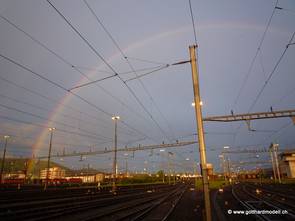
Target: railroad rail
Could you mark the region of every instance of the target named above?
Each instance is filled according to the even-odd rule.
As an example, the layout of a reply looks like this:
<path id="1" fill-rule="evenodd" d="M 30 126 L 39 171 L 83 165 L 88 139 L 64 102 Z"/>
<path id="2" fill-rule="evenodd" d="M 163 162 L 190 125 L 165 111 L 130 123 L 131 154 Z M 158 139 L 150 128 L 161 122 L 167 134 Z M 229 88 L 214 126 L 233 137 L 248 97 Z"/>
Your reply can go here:
<path id="1" fill-rule="evenodd" d="M 239 184 L 232 187 L 232 194 L 234 197 L 246 210 L 251 211 L 261 211 L 265 210 L 272 211 L 288 211 L 288 214 L 256 214 L 252 214 L 259 220 L 267 221 L 278 220 L 293 220 L 295 219 L 295 215 L 292 210 L 289 212 L 287 207 L 285 205 L 279 204 L 276 202 L 267 198 L 266 197 L 260 190 L 255 194 L 251 192 L 246 188 L 250 186 L 248 186 L 243 184 Z"/>
<path id="2" fill-rule="evenodd" d="M 149 214 L 163 202 L 170 201 L 174 204 L 184 191 L 184 184 L 180 184 L 173 186 L 164 185 L 160 186 L 153 186 L 151 185 L 149 189 L 145 188 L 140 190 L 136 189 L 127 191 L 123 194 L 119 191 L 117 195 L 110 193 L 101 193 L 93 191 L 88 191 L 81 195 L 76 195 L 64 197 L 58 197 L 50 199 L 43 198 L 41 199 L 33 199 L 28 201 L 18 202 L 13 201 L 5 203 L 1 202 L 0 209 L 0 220 L 14 221 L 15 220 L 65 220 L 111 220 L 135 220 L 139 220 Z"/>

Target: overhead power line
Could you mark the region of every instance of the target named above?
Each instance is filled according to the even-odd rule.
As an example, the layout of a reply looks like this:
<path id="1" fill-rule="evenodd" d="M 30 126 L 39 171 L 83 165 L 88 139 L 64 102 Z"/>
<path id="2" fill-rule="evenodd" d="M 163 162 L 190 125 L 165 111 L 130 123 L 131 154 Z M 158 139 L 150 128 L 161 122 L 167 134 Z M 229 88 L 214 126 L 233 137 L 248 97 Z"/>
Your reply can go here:
<path id="1" fill-rule="evenodd" d="M 49 4 L 62 18 L 72 29 L 87 45 L 108 67 L 113 71 L 126 87 L 130 92 L 134 98 L 135 98 L 138 103 L 144 110 L 155 124 L 164 135 L 165 135 L 165 133 L 158 123 L 153 117 L 151 114 L 143 104 L 135 93 L 124 81 L 113 68 L 103 57 L 89 42 L 69 21 L 49 0 L 46 0 Z M 125 55 L 124 58 L 126 57 Z"/>
<path id="2" fill-rule="evenodd" d="M 15 122 L 25 124 L 34 126 L 46 129 L 47 128 L 48 130 L 48 125 L 42 124 L 34 123 L 27 121 L 21 120 L 14 118 L 6 116 L 0 115 L 0 118 L 6 120 Z M 96 140 L 99 138 L 90 135 L 84 134 L 78 132 L 65 130 L 65 129 L 56 128 L 56 131 L 59 131 L 67 134 L 71 134 L 80 136 L 85 137 Z"/>
<path id="3" fill-rule="evenodd" d="M 65 92 L 68 93 L 72 94 L 75 97 L 81 100 L 94 108 L 99 111 L 110 117 L 112 117 L 112 114 L 109 113 L 102 109 L 96 105 L 90 102 L 84 98 L 70 91 L 69 91 L 63 86 L 53 81 L 38 73 L 23 65 L 8 57 L 2 54 L 0 54 L 0 58 L 1 57 L 13 64 L 29 72 L 35 76 L 51 84 Z"/>
<path id="4" fill-rule="evenodd" d="M 127 58 L 130 60 L 134 60 L 143 62 L 148 63 L 155 64 L 164 65 L 168 65 L 168 63 L 166 63 L 155 61 L 148 60 L 146 59 L 136 58 L 128 56 Z"/>
<path id="5" fill-rule="evenodd" d="M 52 120 L 36 114 L 22 110 L 21 110 L 17 108 L 8 106 L 9 105 L 0 104 L 0 108 L 1 107 L 14 111 L 33 117 L 50 122 L 54 123 L 56 125 L 61 125 L 65 127 L 71 128 L 75 128 L 74 126 L 58 121 Z M 83 129 L 79 128 L 79 130 L 85 132 L 90 135 L 95 136 L 99 139 L 105 139 L 112 140 L 112 139 L 99 134 L 94 134 L 90 132 Z"/>
<path id="6" fill-rule="evenodd" d="M 248 111 L 249 112 L 253 109 L 257 102 L 264 90 L 267 85 L 271 79 L 280 63 L 282 60 L 293 40 L 295 35 L 295 32 L 294 32 L 291 37 L 289 41 L 281 55 L 276 63 L 274 67 L 268 76 L 262 87 L 256 97 L 254 101 L 250 107 Z"/>
<path id="7" fill-rule="evenodd" d="M 191 0 L 189 0 L 190 15 L 191 17 L 192 24 L 194 37 L 195 45 L 197 45 L 197 36 L 196 32 L 195 21 L 192 8 Z"/>
<path id="8" fill-rule="evenodd" d="M 44 106 L 40 106 L 24 101 L 22 101 L 12 97 L 6 95 L 0 94 L 0 98 L 1 97 L 5 99 L 13 101 L 13 102 L 23 104 L 28 106 L 31 107 L 41 110 L 45 111 L 50 112 L 53 110 L 46 108 L 42 107 Z M 96 125 L 98 124 L 91 121 L 85 121 L 73 116 L 62 113 L 59 114 L 64 117 L 72 120 L 81 121 L 88 125 L 91 124 L 94 126 L 98 126 Z"/>
<path id="9" fill-rule="evenodd" d="M 46 50 L 55 56 L 59 59 L 66 64 L 71 67 L 81 75 L 91 82 L 92 80 L 85 74 L 81 71 L 78 69 L 80 68 L 74 65 L 63 57 L 48 47 L 43 43 L 37 39 L 35 38 L 27 32 L 4 16 L 0 15 L 0 19 L 1 18 L 16 29 L 21 32 L 34 42 L 39 45 Z M 142 115 L 129 106 L 117 97 L 112 94 L 107 90 L 103 87 L 97 84 L 95 85 L 108 95 L 125 107 L 129 110 L 134 113 L 139 117 L 143 119 L 145 119 Z M 84 112 L 85 115 L 90 116 L 89 114 L 85 113 Z M 113 73 L 107 72 L 108 73 L 112 74 Z M 65 106 L 66 105 L 61 104 L 61 105 Z M 94 118 L 96 117 L 91 117 Z"/>
<path id="10" fill-rule="evenodd" d="M 233 108 L 234 110 L 239 100 L 242 93 L 251 73 L 253 68 L 259 52 L 260 52 L 262 46 L 267 32 L 269 28 L 274 15 L 277 8 L 278 2 L 278 0 L 276 0 L 276 2 L 271 14 L 270 18 L 268 20 L 267 24 L 260 40 L 254 56 L 251 62 L 247 72 L 244 78 L 241 86 L 238 92 L 238 94 L 234 102 L 232 110 Z M 242 123 L 241 123 L 236 130 L 236 131 L 233 138 L 233 143 L 235 143 L 236 138 L 242 125 Z"/>
<path id="11" fill-rule="evenodd" d="M 149 91 L 147 89 L 145 85 L 138 77 L 138 75 L 136 71 L 126 55 L 125 54 L 117 42 L 113 37 L 112 35 L 107 29 L 103 23 L 98 17 L 88 3 L 87 0 L 83 0 L 86 5 L 96 20 L 101 26 L 113 43 L 119 51 L 122 56 L 123 57 L 130 68 L 136 76 L 138 80 L 145 92 L 149 97 L 152 102 L 162 117 L 166 122 L 169 128 L 171 129 L 171 127 L 163 114 L 158 106 L 155 102 Z M 118 77 L 127 88 L 149 116 L 164 136 L 170 141 L 170 140 L 166 133 L 160 125 L 144 105 L 139 99 L 131 88 L 131 87 L 127 85 L 125 81 L 119 76 L 121 75 L 117 75 Z"/>
<path id="12" fill-rule="evenodd" d="M 234 105 L 233 110 L 237 104 L 242 92 L 243 91 L 246 84 L 251 73 L 255 62 L 259 52 L 260 51 L 265 38 L 267 32 L 270 26 L 272 19 L 277 8 L 278 2 L 278 0 L 276 0 L 276 3 L 273 9 L 270 17 L 267 23 L 266 27 L 260 40 L 255 54 L 250 64 L 250 66 L 248 70 L 242 83 L 242 85 L 239 90 L 238 94 L 234 102 Z"/>
<path id="13" fill-rule="evenodd" d="M 76 112 L 77 113 L 81 113 L 90 118 L 96 120 L 101 121 L 101 119 L 97 118 L 96 117 L 89 114 L 85 112 L 80 111 L 73 107 L 69 105 L 65 104 L 60 101 L 50 97 L 46 95 L 44 95 L 38 92 L 28 88 L 22 86 L 14 82 L 0 76 L 1 81 L 3 81 L 7 83 L 23 90 L 37 96 L 42 98 L 55 104 L 57 103 L 59 105 L 69 109 Z"/>
<path id="14" fill-rule="evenodd" d="M 89 42 L 78 30 L 74 27 L 60 11 L 52 4 L 50 0 L 46 0 L 51 6 L 63 19 L 79 36 L 92 50 L 103 62 L 115 75 L 118 75 L 116 71 L 113 68 L 105 59 Z"/>
<path id="15" fill-rule="evenodd" d="M 156 69 L 143 74 L 139 75 L 136 77 L 130 78 L 126 80 L 123 81 L 126 82 L 136 79 L 140 78 L 145 76 L 156 72 L 169 67 L 169 65 L 167 65 L 159 67 Z M 70 91 L 93 84 L 106 80 L 110 78 L 112 78 L 115 76 L 110 76 L 103 78 L 93 81 L 83 84 L 70 88 L 69 91 Z M 130 74 L 128 73 L 133 73 L 133 71 L 129 72 L 125 72 L 127 73 Z"/>
<path id="16" fill-rule="evenodd" d="M 64 91 L 66 91 L 66 93 L 70 93 L 75 97 L 81 100 L 94 108 L 98 111 L 103 113 L 110 117 L 112 117 L 112 114 L 109 113 L 100 108 L 96 105 L 90 102 L 84 98 L 70 91 L 70 92 L 64 87 L 61 85 L 51 80 L 36 72 L 21 64 L 1 54 L 0 53 L 0 57 L 1 57 L 15 65 L 20 67 L 25 70 L 31 73 L 39 78 L 44 80 L 49 83 Z M 125 122 L 123 124 L 129 128 L 137 132 L 146 136 L 147 138 L 151 139 L 153 139 L 148 136 L 147 136 L 143 133 L 137 129 L 136 129 Z M 121 122 L 123 122 L 122 120 Z"/>
<path id="17" fill-rule="evenodd" d="M 164 69 L 169 67 L 172 66 L 179 65 L 183 64 L 190 63 L 190 61 L 182 61 L 174 63 L 162 65 L 154 67 L 149 68 L 145 68 L 136 70 L 136 72 L 144 70 L 154 69 L 150 71 L 142 74 L 135 77 L 130 78 L 126 80 L 124 80 L 125 83 L 129 81 L 130 81 L 141 78 L 142 77 L 146 76 Z M 114 76 L 109 76 L 104 78 L 103 78 L 89 82 L 73 87 L 69 89 L 69 91 L 73 90 L 99 82 L 106 80 L 113 77 Z M 135 71 L 127 71 L 129 72 L 124 72 L 120 73 L 120 75 L 125 74 L 135 73 L 133 72 Z"/>

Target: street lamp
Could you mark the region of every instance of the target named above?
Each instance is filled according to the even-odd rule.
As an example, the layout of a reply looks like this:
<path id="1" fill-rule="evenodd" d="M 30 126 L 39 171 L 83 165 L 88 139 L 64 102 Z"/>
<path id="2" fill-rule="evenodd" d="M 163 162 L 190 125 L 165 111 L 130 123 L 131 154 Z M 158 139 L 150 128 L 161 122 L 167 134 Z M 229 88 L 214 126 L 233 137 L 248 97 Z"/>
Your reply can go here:
<path id="1" fill-rule="evenodd" d="M 116 186 L 117 170 L 117 121 L 121 118 L 118 116 L 114 116 L 113 115 L 112 120 L 114 120 L 115 124 L 115 130 L 114 147 L 114 153 L 113 170 L 113 177 L 112 190 L 114 194 L 116 191 Z"/>
<path id="2" fill-rule="evenodd" d="M 4 150 L 3 154 L 1 167 L 0 180 L 0 184 L 2 183 L 2 179 L 4 167 L 5 158 L 7 145 L 8 139 L 11 137 L 7 135 L 4 136 L 5 141 Z"/>
<path id="3" fill-rule="evenodd" d="M 199 102 L 200 106 L 203 106 L 203 102 L 201 101 Z M 195 106 L 195 102 L 192 102 L 191 104 L 194 108 Z"/>
<path id="4" fill-rule="evenodd" d="M 49 173 L 50 163 L 51 153 L 52 145 L 53 131 L 57 128 L 52 127 L 50 129 L 49 127 L 50 135 L 49 149 L 48 156 L 47 169 L 46 174 L 46 178 L 45 183 L 44 190 L 46 190 L 48 185 Z"/>

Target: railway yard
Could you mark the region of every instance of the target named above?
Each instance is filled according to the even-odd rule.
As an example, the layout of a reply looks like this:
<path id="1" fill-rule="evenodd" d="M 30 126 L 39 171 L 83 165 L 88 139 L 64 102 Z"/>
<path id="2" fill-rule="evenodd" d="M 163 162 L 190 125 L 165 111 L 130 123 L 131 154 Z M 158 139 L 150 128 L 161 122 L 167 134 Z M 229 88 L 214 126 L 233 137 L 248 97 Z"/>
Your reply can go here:
<path id="1" fill-rule="evenodd" d="M 204 205 L 202 200 L 203 196 L 202 192 L 196 188 L 193 182 L 187 182 L 173 185 L 160 184 L 148 185 L 126 186 L 119 187 L 115 193 L 108 187 L 100 189 L 93 187 L 74 187 L 66 189 L 58 189 L 52 188 L 45 191 L 34 189 L 5 189 L 1 191 L 0 203 L 0 219 L 9 221 L 16 220 L 109 220 L 123 221 L 128 220 L 157 220 L 161 221 L 168 220 L 202 220 L 204 216 Z M 241 182 L 219 189 L 211 189 L 211 211 L 212 219 L 221 221 L 228 220 L 295 220 L 294 192 L 295 186 L 290 184 L 282 184 L 270 185 L 245 182 Z M 267 211 L 263 214 L 253 214 L 260 211 Z"/>

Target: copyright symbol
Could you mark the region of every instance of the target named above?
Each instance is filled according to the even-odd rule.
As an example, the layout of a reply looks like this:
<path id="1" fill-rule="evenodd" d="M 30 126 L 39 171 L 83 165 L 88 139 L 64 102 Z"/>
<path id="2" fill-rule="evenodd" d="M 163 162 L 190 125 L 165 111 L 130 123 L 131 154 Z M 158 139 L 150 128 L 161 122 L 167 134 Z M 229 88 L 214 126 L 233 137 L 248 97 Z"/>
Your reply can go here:
<path id="1" fill-rule="evenodd" d="M 228 212 L 228 214 L 232 214 L 232 210 L 229 209 Z"/>

